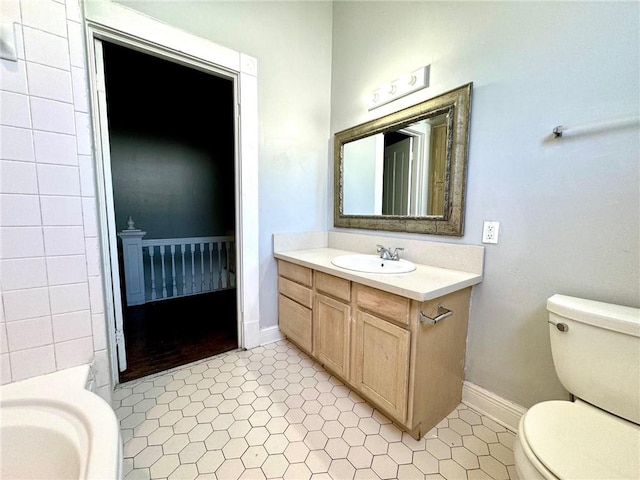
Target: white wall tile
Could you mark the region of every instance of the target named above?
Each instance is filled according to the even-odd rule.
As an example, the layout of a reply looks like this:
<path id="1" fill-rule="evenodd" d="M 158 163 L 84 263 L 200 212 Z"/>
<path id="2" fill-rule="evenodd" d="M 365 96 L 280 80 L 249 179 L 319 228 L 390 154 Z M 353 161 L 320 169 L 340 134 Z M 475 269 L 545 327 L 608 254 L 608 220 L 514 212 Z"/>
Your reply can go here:
<path id="1" fill-rule="evenodd" d="M 36 318 L 50 315 L 51 311 L 49 301 L 49 293 L 47 288 L 34 288 L 32 289 L 26 289 L 3 292 L 3 297 L 6 319 L 7 323 L 14 321 Z"/>
<path id="2" fill-rule="evenodd" d="M 55 342 L 60 342 L 90 336 L 92 335 L 92 323 L 91 314 L 89 310 L 80 311 L 52 316 L 53 328 L 53 334 Z"/>
<path id="3" fill-rule="evenodd" d="M 85 239 L 85 243 L 87 263 L 87 271 L 89 276 L 97 276 L 101 274 L 101 254 L 99 241 L 97 237 L 89 237 Z"/>
<path id="4" fill-rule="evenodd" d="M 113 391 L 111 387 L 111 385 L 107 384 L 96 388 L 96 393 L 108 403 L 106 404 L 112 405 L 112 395 Z"/>
<path id="5" fill-rule="evenodd" d="M 27 67 L 29 82 L 29 93 L 34 96 L 43 97 L 48 99 L 71 103 L 73 99 L 71 76 L 69 71 L 51 67 L 31 62 L 28 62 Z"/>
<path id="6" fill-rule="evenodd" d="M 41 164 L 37 166 L 39 189 L 40 193 L 44 195 L 67 195 L 72 196 L 80 194 L 79 171 L 78 167 Z"/>
<path id="7" fill-rule="evenodd" d="M 38 196 L 34 195 L 8 194 L 2 194 L 0 197 L 0 223 L 4 226 L 37 226 L 41 224 L 40 206 Z"/>
<path id="8" fill-rule="evenodd" d="M 69 40 L 70 60 L 71 65 L 74 66 L 84 68 L 86 63 L 85 59 L 84 40 L 82 27 L 80 23 L 72 22 L 68 22 L 67 27 Z"/>
<path id="9" fill-rule="evenodd" d="M 89 277 L 90 300 L 91 304 L 91 309 L 92 313 L 96 314 L 100 314 L 104 313 L 104 288 L 102 280 L 102 277 Z"/>
<path id="10" fill-rule="evenodd" d="M 67 18 L 72 21 L 78 22 L 82 22 L 82 16 L 81 11 L 80 4 L 79 0 L 66 0 L 66 6 Z"/>
<path id="11" fill-rule="evenodd" d="M 15 46 L 18 59 L 22 60 L 26 60 L 24 44 L 24 38 L 22 25 L 18 23 L 19 24 L 14 24 L 15 34 L 16 45 Z M 1 4 L 5 2 L 0 2 Z"/>
<path id="12" fill-rule="evenodd" d="M 0 129 L 0 159 L 5 160 L 34 161 L 35 159 L 33 144 L 33 138 L 32 131 L 28 129 L 3 126 Z"/>
<path id="13" fill-rule="evenodd" d="M 98 237 L 98 228 L 96 204 L 95 198 L 82 198 L 82 210 L 84 222 L 84 231 L 86 237 Z"/>
<path id="14" fill-rule="evenodd" d="M 47 271 L 44 257 L 3 260 L 0 262 L 1 268 L 1 289 L 5 291 L 32 288 L 43 287 L 47 286 Z"/>
<path id="15" fill-rule="evenodd" d="M 66 39 L 49 33 L 27 27 L 23 28 L 25 52 L 25 58 L 29 61 L 63 69 L 70 70 L 69 48 Z"/>
<path id="16" fill-rule="evenodd" d="M 106 319 L 104 314 L 99 314 L 95 315 L 92 315 L 92 327 L 94 346 L 94 351 L 102 350 L 107 348 L 106 325 Z"/>
<path id="17" fill-rule="evenodd" d="M 56 367 L 53 344 L 45 346 L 10 353 L 12 376 L 13 381 L 20 380 L 49 373 L 55 371 Z"/>
<path id="18" fill-rule="evenodd" d="M 4 21 L 11 22 L 21 22 L 20 1 L 18 0 L 2 0 L 0 3 L 0 18 L 4 18 Z"/>
<path id="19" fill-rule="evenodd" d="M 44 256 L 44 245 L 42 227 L 2 227 L 0 231 L 0 258 L 4 259 L 30 257 Z"/>
<path id="20" fill-rule="evenodd" d="M 22 21 L 24 25 L 48 32 L 59 36 L 66 37 L 66 13 L 64 5 L 50 0 L 40 0 L 36 1 L 24 1 L 21 3 L 22 9 Z"/>
<path id="21" fill-rule="evenodd" d="M 0 193 L 9 193 L 38 194 L 36 167 L 34 163 L 7 161 L 0 161 Z"/>
<path id="22" fill-rule="evenodd" d="M 84 254 L 85 250 L 84 241 L 84 236 L 82 227 L 43 227 L 45 251 L 47 256 L 68 255 L 73 255 Z"/>
<path id="23" fill-rule="evenodd" d="M 95 351 L 96 384 L 99 387 L 110 384 L 110 364 L 107 350 Z"/>
<path id="24" fill-rule="evenodd" d="M 0 0 L 0 19 L 25 23 L 15 25 L 19 62 L 0 61 L 0 252 L 2 270 L 0 305 L 0 380 L 4 383 L 18 380 L 91 361 L 94 350 L 101 352 L 100 388 L 110 398 L 110 382 L 100 260 L 93 154 L 84 40 L 80 2 L 76 0 Z M 88 277 L 88 263 L 92 276 Z"/>
<path id="25" fill-rule="evenodd" d="M 31 123 L 29 102 L 27 96 L 10 92 L 0 91 L 0 124 L 10 126 L 26 128 L 31 128 Z"/>
<path id="26" fill-rule="evenodd" d="M 76 255 L 74 256 L 46 257 L 46 261 L 49 285 L 60 285 L 64 284 L 86 282 L 87 280 L 87 274 L 86 259 L 84 255 Z"/>
<path id="27" fill-rule="evenodd" d="M 85 338 L 77 339 L 55 344 L 56 363 L 58 369 L 62 369 L 85 364 L 92 363 L 94 355 L 92 337 L 87 337 Z"/>
<path id="28" fill-rule="evenodd" d="M 30 98 L 32 120 L 33 128 L 50 132 L 64 133 L 69 134 L 75 134 L 75 124 L 73 108 L 73 104 L 64 103 L 35 97 Z"/>
<path id="29" fill-rule="evenodd" d="M 79 155 L 78 158 L 80 168 L 81 190 L 82 197 L 96 197 L 95 183 L 96 181 L 94 173 L 94 161 L 92 156 Z"/>
<path id="30" fill-rule="evenodd" d="M 1 321 L 0 326 L 0 354 L 3 354 L 8 353 L 9 349 L 8 348 L 8 341 L 6 331 L 6 323 Z"/>
<path id="31" fill-rule="evenodd" d="M 27 80 L 25 62 L 21 60 L 15 61 L 0 59 L 0 90 L 8 91 L 16 93 L 27 94 Z"/>
<path id="32" fill-rule="evenodd" d="M 89 293 L 87 283 L 79 283 L 77 284 L 72 284 L 49 287 L 51 307 L 51 314 L 57 314 L 67 313 L 90 309 Z"/>
<path id="33" fill-rule="evenodd" d="M 45 163 L 63 165 L 78 165 L 75 136 L 71 135 L 37 131 L 33 132 L 35 151 L 35 155 L 37 163 Z"/>
<path id="34" fill-rule="evenodd" d="M 77 112 L 75 113 L 76 121 L 77 149 L 79 154 L 84 155 L 91 155 L 93 151 L 92 146 L 92 138 L 90 117 L 87 113 Z"/>
<path id="35" fill-rule="evenodd" d="M 53 333 L 51 323 L 51 317 L 48 316 L 26 320 L 11 322 L 6 325 L 9 348 L 10 352 L 52 344 L 53 342 Z"/>
<path id="36" fill-rule="evenodd" d="M 6 354 L 0 354 L 0 384 L 4 384 L 12 382 L 12 375 L 11 371 L 10 358 L 8 353 Z"/>
<path id="37" fill-rule="evenodd" d="M 89 113 L 89 102 L 88 98 L 89 94 L 87 87 L 88 83 L 85 70 L 82 68 L 76 67 L 72 67 L 71 71 L 72 75 L 73 91 L 74 107 L 75 111 Z"/>
<path id="38" fill-rule="evenodd" d="M 81 197 L 50 196 L 41 196 L 42 220 L 43 225 L 47 226 L 51 225 L 64 226 L 79 226 L 83 225 L 83 215 Z"/>

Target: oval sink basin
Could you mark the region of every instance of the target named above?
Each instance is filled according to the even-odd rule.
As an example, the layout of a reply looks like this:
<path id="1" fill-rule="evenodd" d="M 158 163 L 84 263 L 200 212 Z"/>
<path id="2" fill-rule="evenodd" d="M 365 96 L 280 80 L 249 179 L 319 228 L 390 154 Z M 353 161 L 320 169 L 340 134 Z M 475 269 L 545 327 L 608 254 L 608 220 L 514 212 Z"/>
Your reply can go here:
<path id="1" fill-rule="evenodd" d="M 385 274 L 395 274 L 406 273 L 416 270 L 416 265 L 409 261 L 402 259 L 396 261 L 381 259 L 378 255 L 356 254 L 350 254 L 335 257 L 331 260 L 332 264 L 339 267 L 364 273 Z"/>

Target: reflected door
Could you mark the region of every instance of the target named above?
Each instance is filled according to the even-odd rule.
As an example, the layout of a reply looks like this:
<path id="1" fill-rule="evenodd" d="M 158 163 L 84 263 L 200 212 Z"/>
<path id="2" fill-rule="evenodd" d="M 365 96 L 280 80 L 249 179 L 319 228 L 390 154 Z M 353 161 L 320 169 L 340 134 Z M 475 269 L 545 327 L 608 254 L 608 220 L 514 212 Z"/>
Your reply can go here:
<path id="1" fill-rule="evenodd" d="M 429 196 L 428 211 L 429 215 L 444 215 L 444 189 L 446 169 L 446 143 L 447 139 L 446 124 L 433 127 L 431 131 L 431 139 L 429 171 L 429 179 L 428 183 L 430 190 Z"/>
<path id="2" fill-rule="evenodd" d="M 383 194 L 382 215 L 407 215 L 409 204 L 409 191 L 410 179 L 412 138 L 408 137 L 404 139 L 385 147 L 384 154 Z"/>

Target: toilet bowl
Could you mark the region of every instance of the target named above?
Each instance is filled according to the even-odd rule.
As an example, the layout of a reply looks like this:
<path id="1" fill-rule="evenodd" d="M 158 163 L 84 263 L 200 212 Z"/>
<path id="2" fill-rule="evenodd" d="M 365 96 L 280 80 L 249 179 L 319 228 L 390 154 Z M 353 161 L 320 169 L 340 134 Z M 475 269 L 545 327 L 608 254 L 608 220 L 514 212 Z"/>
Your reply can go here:
<path id="1" fill-rule="evenodd" d="M 640 479 L 640 309 L 620 306 L 560 295 L 554 295 L 547 301 L 552 354 L 556 371 L 562 384 L 576 397 L 575 401 L 547 401 L 534 405 L 521 417 L 514 445 L 514 453 L 516 470 L 521 480 Z"/>

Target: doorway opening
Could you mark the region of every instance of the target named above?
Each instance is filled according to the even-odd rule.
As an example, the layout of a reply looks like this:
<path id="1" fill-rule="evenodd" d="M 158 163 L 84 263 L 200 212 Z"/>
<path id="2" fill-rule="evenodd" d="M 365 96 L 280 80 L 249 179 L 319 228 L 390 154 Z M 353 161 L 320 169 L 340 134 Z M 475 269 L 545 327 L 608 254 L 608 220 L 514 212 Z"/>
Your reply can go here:
<path id="1" fill-rule="evenodd" d="M 238 323 L 236 277 L 235 143 L 234 84 L 232 79 L 191 68 L 103 40 L 104 67 L 115 222 L 119 238 L 117 251 L 119 268 L 127 368 L 119 373 L 119 382 L 125 382 L 238 348 Z"/>

